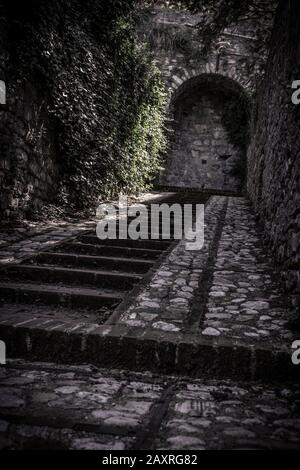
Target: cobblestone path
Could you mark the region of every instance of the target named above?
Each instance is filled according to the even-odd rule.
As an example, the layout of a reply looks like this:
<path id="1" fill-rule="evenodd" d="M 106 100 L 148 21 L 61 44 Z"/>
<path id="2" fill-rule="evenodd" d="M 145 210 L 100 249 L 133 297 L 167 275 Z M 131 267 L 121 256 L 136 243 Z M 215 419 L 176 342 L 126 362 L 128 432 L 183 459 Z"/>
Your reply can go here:
<path id="1" fill-rule="evenodd" d="M 186 250 L 186 239 L 176 243 L 170 240 L 100 242 L 91 230 L 92 221 L 27 239 L 26 244 L 30 251 L 24 250 L 24 241 L 7 243 L 0 254 L 4 266 L 0 274 L 0 337 L 7 345 L 8 364 L 0 368 L 0 433 L 2 448 L 182 449 L 300 448 L 299 366 L 293 365 L 291 359 L 293 341 L 300 338 L 291 328 L 293 316 L 292 301 L 282 290 L 278 274 L 264 246 L 248 201 L 241 197 L 212 196 L 205 206 L 205 241 L 202 250 Z M 168 196 L 167 202 L 206 202 L 207 196 L 186 193 Z"/>
<path id="2" fill-rule="evenodd" d="M 125 449 L 178 449 L 188 450 L 197 449 L 299 449 L 300 441 L 299 388 L 297 384 L 266 385 L 235 381 L 195 380 L 148 374 L 138 374 L 126 371 L 112 371 L 95 369 L 89 366 L 60 366 L 49 364 L 12 362 L 5 369 L 1 368 L 0 421 L 1 447 L 43 449 L 47 448 L 94 449 L 120 450 Z"/>

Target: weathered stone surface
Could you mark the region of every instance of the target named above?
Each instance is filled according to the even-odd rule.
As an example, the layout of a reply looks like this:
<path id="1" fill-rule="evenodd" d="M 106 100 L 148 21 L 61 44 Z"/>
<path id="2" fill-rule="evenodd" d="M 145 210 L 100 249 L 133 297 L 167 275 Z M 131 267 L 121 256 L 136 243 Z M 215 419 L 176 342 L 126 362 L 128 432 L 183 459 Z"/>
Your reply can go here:
<path id="1" fill-rule="evenodd" d="M 215 88 L 219 91 L 219 96 L 214 95 L 200 82 L 198 87 L 183 96 L 174 104 L 175 114 L 174 135 L 171 148 L 167 157 L 167 163 L 162 178 L 162 183 L 172 186 L 226 190 L 234 191 L 239 189 L 242 185 L 241 176 L 235 174 L 235 168 L 246 164 L 245 152 L 232 146 L 222 123 L 223 92 L 219 84 L 215 84 Z M 203 145 L 198 147 L 199 138 L 203 140 Z M 213 138 L 215 133 L 219 134 L 217 139 Z"/>
<path id="2" fill-rule="evenodd" d="M 125 312 L 120 316 L 120 322 L 128 325 L 132 324 L 132 320 L 139 322 L 139 326 L 152 326 L 155 321 L 155 328 L 164 329 L 164 325 L 166 318 L 169 326 L 169 332 L 174 325 L 173 331 L 177 331 L 182 328 L 182 324 L 186 321 L 190 312 L 199 284 L 216 228 L 216 225 L 222 212 L 226 198 L 222 197 L 212 197 L 206 206 L 205 213 L 205 240 L 204 247 L 200 250 L 190 251 L 186 249 L 186 239 L 181 240 L 154 274 L 148 285 L 141 292 Z M 162 294 L 160 300 L 154 304 L 153 300 L 159 297 L 160 291 Z M 182 267 L 182 260 L 186 260 L 184 270 Z M 156 314 L 155 318 L 150 315 Z"/>
<path id="3" fill-rule="evenodd" d="M 212 336 L 219 336 L 221 334 L 220 331 L 215 328 L 210 327 L 206 327 L 208 328 L 205 328 L 202 332 L 203 335 Z"/>
<path id="4" fill-rule="evenodd" d="M 3 370 L 0 388 L 0 398 L 2 403 L 8 402 L 1 410 L 11 417 L 0 421 L 0 447 L 4 449 L 72 449 L 95 450 L 131 450 L 139 443 L 141 449 L 145 449 L 144 442 L 153 449 L 174 450 L 227 449 L 242 447 L 263 449 L 300 448 L 300 415 L 295 405 L 299 400 L 299 388 L 297 384 L 266 385 L 225 381 L 186 380 L 173 377 L 154 376 L 150 373 L 136 374 L 129 372 L 91 368 L 87 366 L 60 366 L 49 363 L 28 363 L 21 361 L 10 361 L 9 366 Z M 7 401 L 7 396 L 14 393 L 4 382 L 18 382 L 18 401 Z M 63 395 L 58 385 L 63 383 L 70 393 Z M 167 404 L 167 411 L 157 422 L 157 416 Z M 41 394 L 48 397 L 48 401 L 40 400 Z M 158 427 L 153 434 L 153 419 Z M 16 422 L 14 418 L 15 413 L 19 416 Z M 99 397 L 107 397 L 104 402 Z M 29 380 L 22 383 L 23 378 Z M 141 440 L 141 435 L 147 440 Z"/>
<path id="5" fill-rule="evenodd" d="M 300 76 L 300 64 L 298 52 L 300 37 L 300 6 L 298 1 L 287 2 L 281 0 L 275 24 L 275 30 L 270 47 L 270 53 L 263 85 L 260 91 L 258 106 L 258 113 L 251 146 L 248 157 L 248 190 L 256 211 L 263 226 L 265 239 L 271 249 L 276 260 L 287 289 L 293 294 L 293 301 L 297 315 L 299 317 L 300 293 L 300 239 L 299 235 L 300 229 L 299 167 L 300 141 L 299 131 L 300 123 L 300 105 L 292 104 L 292 82 Z"/>
<path id="6" fill-rule="evenodd" d="M 11 89 L 9 99 L 9 105 L 5 111 L 0 110 L 1 160 L 0 173 L 1 195 L 0 213 L 2 218 L 9 218 L 23 214 L 28 208 L 33 209 L 39 208 L 43 202 L 48 201 L 54 198 L 59 178 L 59 166 L 56 147 L 56 137 L 54 131 L 53 119 L 47 110 L 47 98 L 41 87 L 27 81 L 26 85 L 18 83 L 10 83 Z M 7 51 L 3 50 L 3 43 L 7 48 L 8 40 L 1 41 L 2 37 L 5 33 L 5 28 L 1 28 L 0 44 L 2 56 L 9 57 Z M 0 72 L 2 78 L 6 75 L 9 68 L 5 60 L 1 60 Z"/>
<path id="7" fill-rule="evenodd" d="M 207 310 L 203 325 L 204 333 L 211 328 L 217 330 L 219 335 L 237 339 L 256 341 L 274 341 L 278 343 L 287 343 L 289 348 L 295 335 L 288 326 L 291 315 L 291 303 L 280 282 L 267 251 L 263 246 L 261 235 L 258 230 L 250 205 L 245 198 L 230 198 L 224 225 L 221 236 L 214 268 L 213 281 L 208 297 Z M 278 320 L 281 324 L 278 329 Z"/>

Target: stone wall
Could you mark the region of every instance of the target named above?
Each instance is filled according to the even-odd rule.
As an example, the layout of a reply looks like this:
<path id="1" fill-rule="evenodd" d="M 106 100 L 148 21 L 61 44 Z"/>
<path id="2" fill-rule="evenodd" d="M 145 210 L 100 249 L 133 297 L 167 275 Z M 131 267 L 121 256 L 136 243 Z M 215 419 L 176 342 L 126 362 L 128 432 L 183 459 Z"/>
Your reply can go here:
<path id="1" fill-rule="evenodd" d="M 7 92 L 7 103 L 5 108 L 0 111 L 1 153 L 0 183 L 1 187 L 1 216 L 5 218 L 12 218 L 16 216 L 28 214 L 28 210 L 37 209 L 46 201 L 51 201 L 56 193 L 59 171 L 55 139 L 55 127 L 47 111 L 47 102 L 41 90 L 27 83 L 23 83 L 17 88 L 11 89 L 8 81 Z"/>
<path id="2" fill-rule="evenodd" d="M 11 218 L 26 214 L 28 210 L 39 208 L 43 202 L 51 200 L 56 193 L 59 170 L 55 138 L 55 125 L 48 111 L 49 98 L 45 95 L 42 86 L 38 86 L 38 78 L 33 84 L 25 80 L 16 79 L 11 68 L 11 61 L 5 27 L 5 22 L 2 17 L 1 21 L 0 44 L 0 79 L 4 81 L 7 89 L 5 105 L 0 105 L 0 132 L 1 138 L 0 185 L 1 193 L 0 218 Z"/>
<path id="3" fill-rule="evenodd" d="M 274 253 L 287 287 L 294 295 L 294 304 L 299 306 L 300 288 L 300 172 L 300 105 L 294 105 L 291 100 L 293 91 L 291 86 L 294 80 L 300 79 L 300 4 L 298 0 L 282 1 L 279 5 L 265 79 L 259 98 L 257 109 L 257 117 L 254 127 L 255 136 L 249 153 L 248 164 L 249 171 L 248 180 L 248 190 L 256 211 L 265 229 L 265 237 Z"/>
<path id="4" fill-rule="evenodd" d="M 189 90 L 178 98 L 174 111 L 173 137 L 166 161 L 166 166 L 161 175 L 161 183 L 169 186 L 202 189 L 211 189 L 235 191 L 240 191 L 243 184 L 243 172 L 240 171 L 241 167 L 246 167 L 246 160 L 245 151 L 231 143 L 222 119 L 224 102 L 222 91 L 217 84 L 214 84 L 216 89 L 198 84 L 195 90 Z"/>

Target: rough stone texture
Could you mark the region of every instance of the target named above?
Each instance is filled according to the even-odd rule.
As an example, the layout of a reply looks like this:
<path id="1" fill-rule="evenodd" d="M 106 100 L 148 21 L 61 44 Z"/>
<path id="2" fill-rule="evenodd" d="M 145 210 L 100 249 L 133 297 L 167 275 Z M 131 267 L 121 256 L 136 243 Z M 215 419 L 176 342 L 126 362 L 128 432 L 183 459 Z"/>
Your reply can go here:
<path id="1" fill-rule="evenodd" d="M 203 248 L 195 251 L 186 249 L 186 240 L 182 240 L 178 244 L 160 266 L 149 283 L 137 297 L 127 311 L 122 314 L 119 321 L 129 326 L 148 326 L 152 325 L 153 328 L 166 331 L 178 331 L 185 328 L 187 322 L 190 314 L 192 301 L 199 286 L 199 281 L 207 259 L 210 246 L 212 242 L 218 220 L 224 207 L 226 197 L 212 197 L 205 209 L 205 242 Z"/>
<path id="2" fill-rule="evenodd" d="M 0 232 L 0 266 L 20 261 L 25 258 L 36 253 L 36 252 L 50 248 L 63 241 L 76 236 L 92 227 L 96 224 L 93 220 L 82 220 L 84 221 L 72 222 L 62 221 L 62 222 L 30 224 L 27 228 L 21 229 L 21 232 L 14 230 L 12 235 L 11 231 L 4 231 Z"/>
<path id="3" fill-rule="evenodd" d="M 300 254 L 300 199 L 299 195 L 300 169 L 300 136 L 299 132 L 300 122 L 300 105 L 294 105 L 291 100 L 293 91 L 291 87 L 294 80 L 299 79 L 300 71 L 299 45 L 300 41 L 300 5 L 298 1 L 294 0 L 287 2 L 283 0 L 280 4 L 275 25 L 265 79 L 259 98 L 257 118 L 255 125 L 255 136 L 249 153 L 248 164 L 249 173 L 248 180 L 248 190 L 257 213 L 265 228 L 265 237 L 272 249 L 275 257 L 281 268 L 281 272 L 287 287 L 294 295 L 294 306 L 300 306 L 300 274 L 299 270 Z"/>
<path id="4" fill-rule="evenodd" d="M 28 209 L 37 209 L 44 202 L 54 197 L 59 173 L 59 165 L 56 148 L 54 125 L 47 111 L 47 98 L 37 86 L 30 84 L 13 86 L 8 81 L 7 90 L 7 104 L 0 107 L 1 160 L 0 165 L 1 204 L 0 209 L 0 217 L 9 218 L 22 213 Z"/>
<path id="5" fill-rule="evenodd" d="M 210 290 L 203 328 L 215 328 L 214 335 L 241 339 L 245 341 L 263 341 L 290 345 L 295 335 L 288 326 L 291 310 L 291 299 L 284 293 L 276 271 L 261 242 L 261 234 L 257 229 L 254 217 L 249 202 L 242 198 L 230 198 L 215 265 L 212 285 Z M 205 329 L 202 333 L 209 334 Z"/>
<path id="6" fill-rule="evenodd" d="M 174 135 L 170 154 L 167 159 L 167 167 L 165 171 L 165 183 L 170 186 L 203 188 L 236 191 L 240 189 L 242 185 L 241 175 L 235 173 L 237 168 L 246 164 L 244 152 L 230 144 L 227 133 L 222 123 L 222 91 L 217 89 L 217 95 L 200 88 L 188 93 L 178 101 L 175 111 Z"/>
<path id="7" fill-rule="evenodd" d="M 36 222 L 25 220 L 20 223 L 10 223 L 10 228 L 6 228 L 6 221 L 0 228 L 0 266 L 19 261 L 42 250 L 46 250 L 70 238 L 75 237 L 86 231 L 95 227 L 95 219 L 86 220 L 80 217 L 77 219 L 63 218 L 45 222 Z M 158 193 L 151 192 L 147 193 L 141 193 L 137 196 L 132 196 L 128 198 L 129 204 L 138 203 L 142 203 L 146 204 L 152 202 L 161 197 L 166 197 L 173 193 Z M 119 201 L 111 201 L 112 204 L 117 204 Z"/>
<path id="8" fill-rule="evenodd" d="M 121 450 L 129 446 L 132 441 L 131 435 L 135 435 L 139 430 L 141 423 L 145 423 L 151 407 L 160 396 L 163 390 L 162 385 L 149 382 L 149 377 L 145 376 L 146 382 L 135 376 L 129 379 L 127 373 L 110 373 L 106 371 L 101 372 L 91 367 L 61 367 L 50 364 L 35 364 L 29 367 L 21 363 L 21 369 L 1 369 L 0 415 L 5 415 L 8 422 L 14 422 L 18 417 L 21 425 L 11 424 L 5 427 L 5 421 L 1 420 L 2 430 L 1 447 L 19 448 L 27 444 L 27 448 L 42 445 L 47 448 L 58 447 L 76 449 L 110 449 Z M 91 432 L 85 432 L 89 427 Z"/>
<path id="9" fill-rule="evenodd" d="M 98 369 L 87 366 L 59 366 L 49 363 L 25 363 L 21 361 L 11 361 L 7 367 L 0 369 L 1 382 L 0 391 L 0 448 L 5 449 L 83 449 L 106 450 L 161 449 L 165 450 L 228 449 L 299 449 L 300 441 L 299 389 L 296 384 L 264 385 L 244 382 L 191 380 L 150 374 L 137 374 L 119 371 Z"/>
<path id="10" fill-rule="evenodd" d="M 243 383 L 215 382 L 203 383 L 199 382 L 185 384 L 173 397 L 167 415 L 155 444 L 160 449 L 188 450 L 193 449 L 203 450 L 236 449 L 299 449 L 300 442 L 299 423 L 296 410 L 299 402 L 299 393 L 297 386 L 284 388 L 284 386 L 271 388 L 261 385 L 254 385 Z"/>
<path id="11" fill-rule="evenodd" d="M 261 233 L 258 229 L 250 203 L 246 198 L 222 197 L 214 196 L 205 207 L 205 246 L 199 251 L 186 251 L 186 240 L 180 241 L 126 311 L 121 314 L 120 323 L 134 327 L 151 328 L 163 331 L 178 332 L 192 331 L 207 337 L 222 337 L 253 344 L 271 344 L 289 349 L 297 334 L 291 331 L 292 309 L 291 299 L 285 295 L 276 270 L 268 253 L 262 243 Z M 225 217 L 223 225 L 221 217 Z"/>

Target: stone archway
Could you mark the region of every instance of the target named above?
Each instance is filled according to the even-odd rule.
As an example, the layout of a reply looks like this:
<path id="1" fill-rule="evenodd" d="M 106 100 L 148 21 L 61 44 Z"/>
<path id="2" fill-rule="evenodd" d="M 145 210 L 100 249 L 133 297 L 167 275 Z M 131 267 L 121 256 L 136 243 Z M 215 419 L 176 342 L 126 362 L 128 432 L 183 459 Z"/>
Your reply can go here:
<path id="1" fill-rule="evenodd" d="M 246 161 L 247 139 L 249 124 L 249 100 L 246 93 L 240 84 L 230 78 L 215 74 L 203 74 L 189 79 L 176 88 L 170 99 L 169 109 L 172 120 L 172 128 L 171 141 L 165 164 L 165 168 L 160 177 L 161 184 L 174 187 L 233 191 L 237 192 L 243 187 L 246 175 Z"/>

